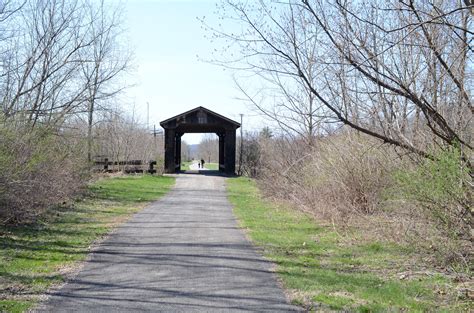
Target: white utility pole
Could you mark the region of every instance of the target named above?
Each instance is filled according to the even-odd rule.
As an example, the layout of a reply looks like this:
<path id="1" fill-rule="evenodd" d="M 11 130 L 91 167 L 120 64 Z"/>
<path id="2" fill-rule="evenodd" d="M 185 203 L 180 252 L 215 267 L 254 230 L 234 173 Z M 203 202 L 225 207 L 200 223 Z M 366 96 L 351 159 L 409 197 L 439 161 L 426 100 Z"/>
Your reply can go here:
<path id="1" fill-rule="evenodd" d="M 146 128 L 148 131 L 149 127 L 149 102 L 147 102 L 147 121 Z"/>
<path id="2" fill-rule="evenodd" d="M 240 117 L 240 147 L 239 160 L 239 164 L 238 175 L 240 175 L 242 174 L 241 169 L 242 165 L 243 147 L 243 115 L 241 112 Z"/>

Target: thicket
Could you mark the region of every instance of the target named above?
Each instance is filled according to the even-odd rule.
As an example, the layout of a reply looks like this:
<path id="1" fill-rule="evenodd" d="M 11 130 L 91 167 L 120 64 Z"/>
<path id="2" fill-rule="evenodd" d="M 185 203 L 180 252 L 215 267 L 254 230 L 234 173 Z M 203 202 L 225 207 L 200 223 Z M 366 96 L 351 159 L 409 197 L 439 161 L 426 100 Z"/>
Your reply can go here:
<path id="1" fill-rule="evenodd" d="M 3 120 L 0 125 L 0 224 L 20 224 L 34 222 L 44 211 L 52 206 L 61 205 L 80 193 L 98 168 L 94 164 L 94 160 L 88 162 L 88 153 L 87 126 L 82 123 L 64 123 L 61 128 L 56 128 L 49 125 L 31 127 L 22 123 L 15 123 L 11 120 Z M 108 116 L 113 115 L 114 119 L 105 119 L 96 124 L 94 131 L 94 142 L 91 150 L 93 155 L 100 156 L 106 156 L 111 161 L 144 160 L 146 164 L 149 160 L 161 160 L 162 139 L 151 136 L 145 128 L 125 114 L 117 112 L 107 112 Z M 126 166 L 119 166 L 118 171 L 126 171 Z M 156 168 L 159 172 L 162 168 L 159 163 Z"/>
<path id="2" fill-rule="evenodd" d="M 148 161 L 157 160 L 156 170 L 163 171 L 163 138 L 160 134 L 154 135 L 137 119 L 119 110 L 110 110 L 107 112 L 103 113 L 103 119 L 96 123 L 93 132 L 93 142 L 92 149 L 93 155 L 97 156 L 101 158 L 107 157 L 111 161 L 143 160 L 146 165 Z M 126 167 L 118 165 L 118 169 L 123 171 Z M 84 133 L 80 136 L 87 137 Z"/>
<path id="3" fill-rule="evenodd" d="M 0 38 L 0 214 L 0 224 L 16 224 L 33 222 L 47 208 L 61 204 L 77 194 L 90 176 L 94 155 L 106 155 L 110 161 L 126 161 L 132 159 L 154 159 L 158 153 L 156 147 L 160 145 L 138 121 L 120 110 L 117 105 L 119 93 L 127 87 L 121 77 L 130 67 L 131 55 L 121 43 L 121 7 L 102 1 L 76 0 L 42 0 L 22 1 L 10 0 L 0 2 L 0 27 L 2 31 Z"/>
<path id="4" fill-rule="evenodd" d="M 240 31 L 206 25 L 222 46 L 223 57 L 216 56 L 216 64 L 235 70 L 235 80 L 244 97 L 253 108 L 270 122 L 276 135 L 270 140 L 265 140 L 258 134 L 244 140 L 259 155 L 244 154 L 245 173 L 256 176 L 267 193 L 297 204 L 301 208 L 343 227 L 351 226 L 363 228 L 365 234 L 386 232 L 385 239 L 409 240 L 423 251 L 437 256 L 438 264 L 469 264 L 472 251 L 472 118 L 473 54 L 472 1 L 431 2 L 427 1 L 287 1 L 263 0 L 251 3 L 237 0 L 223 0 L 218 9 L 219 17 L 233 25 L 238 24 Z"/>
<path id="5" fill-rule="evenodd" d="M 394 174 L 396 184 L 395 195 L 399 195 L 401 199 L 413 204 L 422 211 L 428 223 L 435 227 L 437 231 L 435 235 L 426 237 L 426 245 L 434 251 L 439 261 L 445 264 L 456 262 L 462 262 L 468 269 L 472 261 L 473 246 L 472 241 L 472 232 L 474 224 L 472 190 L 473 183 L 470 168 L 463 160 L 463 156 L 458 148 L 453 148 L 448 150 L 433 153 L 435 159 L 425 159 L 413 166 L 397 170 Z"/>
<path id="6" fill-rule="evenodd" d="M 302 210 L 318 219 L 348 230 L 355 227 L 363 231 L 367 240 L 386 240 L 416 246 L 423 255 L 430 256 L 434 264 L 468 270 L 472 261 L 472 239 L 473 215 L 472 208 L 472 177 L 459 149 L 432 151 L 434 159 L 414 158 L 410 155 L 404 154 L 365 135 L 348 131 L 316 139 L 314 146 L 309 147 L 297 141 L 281 137 L 265 138 L 258 134 L 247 134 L 244 143 L 243 174 L 257 178 L 261 188 L 266 195 L 277 200 L 296 204 L 297 209 Z"/>
<path id="7" fill-rule="evenodd" d="M 39 127 L 32 130 L 22 126 L 14 127 L 5 123 L 0 123 L 0 224 L 33 223 L 49 206 L 62 203 L 78 192 L 88 178 L 87 174 L 88 164 L 84 154 L 80 150 L 86 146 L 70 145 L 67 138 L 60 133 L 47 127 Z"/>

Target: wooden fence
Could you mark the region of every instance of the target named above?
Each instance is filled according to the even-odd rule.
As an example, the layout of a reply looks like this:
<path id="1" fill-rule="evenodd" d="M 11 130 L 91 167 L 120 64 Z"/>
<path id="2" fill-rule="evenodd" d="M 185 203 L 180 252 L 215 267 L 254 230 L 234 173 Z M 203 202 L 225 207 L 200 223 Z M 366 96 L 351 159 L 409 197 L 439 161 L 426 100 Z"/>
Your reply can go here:
<path id="1" fill-rule="evenodd" d="M 105 172 L 109 173 L 122 171 L 126 173 L 145 173 L 155 174 L 157 171 L 155 167 L 157 163 L 156 161 L 148 161 L 148 162 L 141 160 L 116 161 L 111 161 L 107 158 L 100 160 L 96 160 L 94 163 L 94 171 L 101 172 Z"/>

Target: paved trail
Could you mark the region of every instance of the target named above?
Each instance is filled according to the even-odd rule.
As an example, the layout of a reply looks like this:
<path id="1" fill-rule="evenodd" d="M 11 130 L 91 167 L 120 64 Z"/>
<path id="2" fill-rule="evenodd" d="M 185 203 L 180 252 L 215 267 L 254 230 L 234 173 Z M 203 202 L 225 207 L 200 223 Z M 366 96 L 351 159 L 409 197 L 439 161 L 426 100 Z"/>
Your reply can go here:
<path id="1" fill-rule="evenodd" d="M 190 166 L 190 170 L 195 171 L 205 170 L 204 171 L 208 170 L 208 169 L 204 167 L 205 168 L 200 168 L 199 165 L 199 161 L 193 161 L 192 165 L 191 163 Z"/>
<path id="2" fill-rule="evenodd" d="M 285 312 L 297 310 L 287 304 L 283 293 L 270 270 L 273 265 L 266 261 L 256 252 L 238 227 L 225 194 L 225 177 L 183 174 L 178 176 L 175 188 L 165 197 L 149 206 L 123 225 L 110 237 L 98 247 L 77 277 L 53 294 L 39 312 L 123 312 L 140 311 L 189 312 L 193 311 L 208 312 L 258 311 Z"/>

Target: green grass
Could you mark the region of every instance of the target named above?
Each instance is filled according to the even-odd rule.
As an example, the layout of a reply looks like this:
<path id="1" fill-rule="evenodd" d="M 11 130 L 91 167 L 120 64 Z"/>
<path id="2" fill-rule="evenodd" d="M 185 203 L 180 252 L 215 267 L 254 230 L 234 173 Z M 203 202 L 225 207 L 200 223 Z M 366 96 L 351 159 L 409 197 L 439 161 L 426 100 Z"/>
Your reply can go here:
<path id="1" fill-rule="evenodd" d="M 414 251 L 398 245 L 379 242 L 368 243 L 361 240 L 345 241 L 332 227 L 319 225 L 316 221 L 301 213 L 269 202 L 262 199 L 254 182 L 246 178 L 227 179 L 229 198 L 234 207 L 234 212 L 254 243 L 262 248 L 264 255 L 277 265 L 276 271 L 294 304 L 305 306 L 308 311 L 320 304 L 330 310 L 347 310 L 359 312 L 400 311 L 420 312 L 429 311 L 469 311 L 469 303 L 465 300 L 457 299 L 450 280 L 440 275 L 420 276 L 413 279 L 401 280 L 397 274 L 405 270 L 403 265 Z M 352 237 L 357 238 L 362 235 L 353 230 Z"/>
<path id="2" fill-rule="evenodd" d="M 181 170 L 185 171 L 187 170 L 191 170 L 190 165 L 194 162 L 190 161 L 184 161 L 186 162 L 182 162 L 181 165 Z"/>
<path id="3" fill-rule="evenodd" d="M 219 167 L 218 163 L 205 163 L 204 167 L 208 169 L 209 170 L 218 170 L 219 168 Z M 185 171 L 186 170 L 191 170 L 190 166 L 193 162 L 191 161 L 181 162 L 181 170 Z"/>
<path id="4" fill-rule="evenodd" d="M 18 227 L 0 227 L 0 312 L 23 312 L 36 303 L 39 296 L 48 288 L 65 280 L 64 273 L 70 271 L 79 261 L 84 260 L 89 252 L 91 244 L 100 239 L 110 231 L 112 227 L 124 221 L 133 213 L 138 211 L 151 201 L 163 196 L 171 187 L 174 183 L 174 178 L 145 175 L 146 176 L 128 176 L 101 180 L 91 185 L 87 196 L 70 206 L 52 209 L 44 216 L 43 220 L 31 225 Z"/>
<path id="5" fill-rule="evenodd" d="M 204 167 L 208 169 L 209 170 L 219 170 L 219 164 L 217 163 L 205 163 Z"/>

